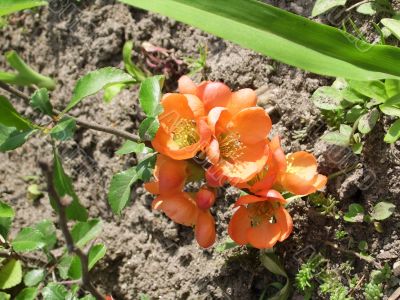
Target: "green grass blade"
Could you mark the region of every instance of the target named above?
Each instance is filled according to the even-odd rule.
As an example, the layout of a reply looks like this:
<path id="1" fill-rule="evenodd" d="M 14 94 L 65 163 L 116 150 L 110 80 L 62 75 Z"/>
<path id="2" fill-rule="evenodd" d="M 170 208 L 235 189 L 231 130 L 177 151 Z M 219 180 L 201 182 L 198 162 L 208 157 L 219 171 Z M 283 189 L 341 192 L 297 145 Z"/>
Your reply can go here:
<path id="1" fill-rule="evenodd" d="M 28 9 L 39 6 L 45 5 L 49 4 L 45 1 L 37 0 L 1 0 L 0 3 L 0 16 L 2 16 L 10 14 L 21 10 Z"/>
<path id="2" fill-rule="evenodd" d="M 144 9 L 159 13 L 199 28 L 213 34 L 236 43 L 244 47 L 249 48 L 283 62 L 318 74 L 365 81 L 388 78 L 400 78 L 399 62 L 400 56 L 400 48 L 389 46 L 368 44 L 345 32 L 332 27 L 314 22 L 305 18 L 254 0 L 230 0 L 228 4 L 226 0 L 119 0 L 123 2 Z"/>

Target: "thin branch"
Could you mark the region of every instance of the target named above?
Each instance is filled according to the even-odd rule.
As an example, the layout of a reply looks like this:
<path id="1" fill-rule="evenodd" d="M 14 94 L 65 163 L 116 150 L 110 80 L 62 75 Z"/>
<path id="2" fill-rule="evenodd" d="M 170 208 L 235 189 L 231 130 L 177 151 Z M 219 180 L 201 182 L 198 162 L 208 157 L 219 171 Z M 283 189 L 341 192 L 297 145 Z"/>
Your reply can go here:
<path id="1" fill-rule="evenodd" d="M 348 12 L 351 11 L 351 10 L 360 6 L 364 4 L 366 4 L 374 1 L 370 0 L 363 0 L 365 1 L 361 1 L 351 6 L 344 11 Z"/>
<path id="2" fill-rule="evenodd" d="M 119 137 L 137 142 L 141 140 L 137 135 L 129 133 L 129 132 L 105 126 L 95 123 L 86 121 L 67 114 L 64 115 L 75 119 L 77 125 L 86 128 L 98 131 L 109 133 Z M 13 95 L 18 97 L 28 102 L 30 101 L 30 97 L 18 90 L 4 83 L 0 82 L 0 88 L 8 92 Z M 60 111 L 54 109 L 55 114 L 60 114 Z"/>
<path id="3" fill-rule="evenodd" d="M 82 287 L 92 294 L 97 300 L 104 300 L 105 298 L 94 286 L 91 280 L 88 264 L 88 255 L 82 251 L 79 247 L 76 247 L 71 234 L 68 227 L 68 222 L 66 214 L 66 210 L 64 205 L 55 188 L 53 182 L 53 170 L 49 166 L 49 165 L 43 162 L 39 162 L 39 166 L 43 171 L 46 176 L 47 182 L 48 193 L 50 198 L 52 198 L 58 211 L 59 221 L 59 225 L 66 242 L 67 248 L 69 253 L 73 253 L 78 256 L 81 262 L 82 274 Z"/>

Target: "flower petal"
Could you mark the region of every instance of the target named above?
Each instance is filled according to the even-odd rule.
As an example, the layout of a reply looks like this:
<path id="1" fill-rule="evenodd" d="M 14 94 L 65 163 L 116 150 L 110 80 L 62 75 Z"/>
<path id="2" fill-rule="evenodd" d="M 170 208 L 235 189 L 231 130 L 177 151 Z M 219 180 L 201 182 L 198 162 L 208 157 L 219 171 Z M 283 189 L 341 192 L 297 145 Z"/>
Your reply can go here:
<path id="1" fill-rule="evenodd" d="M 285 173 L 279 180 L 284 189 L 296 195 L 308 195 L 315 192 L 317 190 L 316 189 L 313 185 L 313 179 L 308 181 L 301 177 L 294 174 L 289 173 Z"/>
<path id="2" fill-rule="evenodd" d="M 208 186 L 213 187 L 219 187 L 223 186 L 226 181 L 226 179 L 219 168 L 215 166 L 210 166 L 206 171 L 206 179 Z"/>
<path id="3" fill-rule="evenodd" d="M 187 176 L 187 172 L 186 170 L 187 166 L 187 162 L 182 160 L 174 160 L 164 155 L 158 155 L 156 163 L 158 172 L 159 190 L 159 194 L 167 194 L 174 193 L 182 190 Z"/>
<path id="4" fill-rule="evenodd" d="M 172 94 L 165 95 L 161 103 L 163 108 L 163 112 L 158 116 L 161 126 L 166 130 L 167 134 L 174 130 L 177 124 L 183 119 L 194 120 L 194 113 L 188 103 L 188 99 L 182 94 L 174 93 L 170 93 Z"/>
<path id="5" fill-rule="evenodd" d="M 257 193 L 257 195 L 258 195 L 265 198 L 277 200 L 282 204 L 286 204 L 287 202 L 281 194 L 277 191 L 272 189 L 267 189 L 269 190 L 262 190 Z"/>
<path id="6" fill-rule="evenodd" d="M 221 133 L 226 131 L 227 124 L 228 124 L 232 117 L 232 116 L 225 107 L 216 107 L 212 109 L 211 109 L 208 114 L 208 123 L 211 130 L 214 135 L 214 136 L 218 137 Z"/>
<path id="7" fill-rule="evenodd" d="M 245 108 L 256 106 L 257 102 L 257 96 L 254 90 L 247 88 L 232 93 L 228 106 L 227 106 L 230 113 L 233 115 Z"/>
<path id="8" fill-rule="evenodd" d="M 248 242 L 247 236 L 247 232 L 251 227 L 251 222 L 247 209 L 243 207 L 239 207 L 239 208 L 233 215 L 230 221 L 228 228 L 228 233 L 229 235 L 237 244 L 242 245 L 246 245 Z"/>
<path id="9" fill-rule="evenodd" d="M 189 94 L 185 94 L 186 99 L 187 97 L 188 104 L 194 114 L 194 116 L 195 118 L 202 117 L 206 115 L 205 112 L 204 104 L 203 103 L 197 96 Z"/>
<path id="10" fill-rule="evenodd" d="M 215 241 L 216 237 L 215 222 L 213 217 L 209 211 L 208 210 L 204 211 L 203 210 L 199 210 L 198 212 L 197 219 L 195 227 L 195 236 L 198 243 L 201 247 L 206 248 L 207 248 L 213 245 Z"/>
<path id="11" fill-rule="evenodd" d="M 198 209 L 195 203 L 187 193 L 179 193 L 165 196 L 161 195 L 152 202 L 156 203 L 152 206 L 163 211 L 170 219 L 179 224 L 189 226 L 193 226 L 196 222 Z"/>
<path id="12" fill-rule="evenodd" d="M 281 207 L 279 207 L 275 212 L 275 216 L 278 224 L 281 230 L 281 234 L 279 240 L 281 242 L 285 240 L 291 233 L 293 229 L 293 221 L 290 215 L 285 208 Z"/>
<path id="13" fill-rule="evenodd" d="M 212 139 L 207 149 L 207 157 L 210 162 L 215 165 L 216 164 L 217 164 L 220 158 L 220 153 L 218 140 L 214 139 Z"/>
<path id="14" fill-rule="evenodd" d="M 243 143 L 248 144 L 254 144 L 267 139 L 268 134 L 271 130 L 272 124 L 271 120 L 267 113 L 260 107 L 253 107 L 249 108 L 246 108 L 237 113 L 232 119 L 231 123 L 228 128 L 235 132 L 236 132 L 240 135 L 240 139 Z"/>
<path id="15" fill-rule="evenodd" d="M 145 189 L 150 193 L 155 194 L 159 194 L 159 183 L 156 181 L 152 181 L 154 182 L 150 182 L 144 183 L 144 185 Z"/>
<path id="16" fill-rule="evenodd" d="M 178 89 L 180 93 L 185 94 L 189 94 L 196 95 L 197 87 L 195 83 L 187 76 L 184 75 L 183 77 L 182 75 L 178 81 Z"/>
<path id="17" fill-rule="evenodd" d="M 236 202 L 234 205 L 234 207 L 236 207 L 259 202 L 266 201 L 267 199 L 262 197 L 251 195 L 244 195 L 246 196 L 241 196 Z"/>
<path id="18" fill-rule="evenodd" d="M 327 183 L 328 178 L 326 176 L 319 174 L 315 177 L 315 180 L 313 184 L 316 190 L 319 190 L 325 187 Z"/>
<path id="19" fill-rule="evenodd" d="M 207 83 L 199 85 L 197 91 L 197 95 L 203 102 L 207 111 L 208 111 L 215 107 L 226 107 L 230 99 L 231 91 L 228 86 L 220 82 L 207 82 Z"/>
<path id="20" fill-rule="evenodd" d="M 280 238 L 281 232 L 280 226 L 276 223 L 269 223 L 269 221 L 263 221 L 260 225 L 250 228 L 247 233 L 248 241 L 252 246 L 259 249 L 272 248 Z"/>
<path id="21" fill-rule="evenodd" d="M 298 151 L 287 156 L 288 167 L 287 172 L 291 173 L 300 177 L 306 181 L 312 180 L 317 173 L 317 161 L 315 157 L 310 153 L 303 151 Z"/>

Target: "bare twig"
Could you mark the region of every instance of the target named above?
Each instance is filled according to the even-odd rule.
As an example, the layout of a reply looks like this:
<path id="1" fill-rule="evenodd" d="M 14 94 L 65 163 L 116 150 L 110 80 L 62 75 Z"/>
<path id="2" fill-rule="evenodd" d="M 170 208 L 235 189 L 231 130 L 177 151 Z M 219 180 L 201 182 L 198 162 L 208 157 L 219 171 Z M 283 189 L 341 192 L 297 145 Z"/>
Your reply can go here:
<path id="1" fill-rule="evenodd" d="M 387 299 L 389 300 L 396 300 L 400 299 L 400 287 L 398 288 L 397 288 L 393 294 Z"/>
<path id="2" fill-rule="evenodd" d="M 53 200 L 55 204 L 58 211 L 59 221 L 59 225 L 66 242 L 67 248 L 69 253 L 73 253 L 78 256 L 81 262 L 82 272 L 82 287 L 92 294 L 97 300 L 104 300 L 106 297 L 101 294 L 94 286 L 91 280 L 88 264 L 88 255 L 82 251 L 79 247 L 76 247 L 71 234 L 68 227 L 68 222 L 65 207 L 54 186 L 53 181 L 53 171 L 48 164 L 43 162 L 38 162 L 41 168 L 46 176 L 47 182 L 47 186 L 49 195 Z"/>
<path id="3" fill-rule="evenodd" d="M 137 135 L 121 130 L 110 127 L 105 126 L 95 123 L 86 121 L 76 117 L 69 115 L 65 114 L 65 116 L 71 117 L 75 119 L 77 125 L 86 128 L 98 131 L 109 133 L 119 137 L 138 142 L 141 139 Z M 0 88 L 8 92 L 13 95 L 18 97 L 28 102 L 30 101 L 29 96 L 14 88 L 4 83 L 0 82 Z M 55 114 L 60 114 L 60 111 L 54 109 Z"/>
<path id="4" fill-rule="evenodd" d="M 364 0 L 362 1 L 361 1 L 351 6 L 344 11 L 348 12 L 351 11 L 351 10 L 360 6 L 367 3 L 374 2 L 371 0 Z"/>

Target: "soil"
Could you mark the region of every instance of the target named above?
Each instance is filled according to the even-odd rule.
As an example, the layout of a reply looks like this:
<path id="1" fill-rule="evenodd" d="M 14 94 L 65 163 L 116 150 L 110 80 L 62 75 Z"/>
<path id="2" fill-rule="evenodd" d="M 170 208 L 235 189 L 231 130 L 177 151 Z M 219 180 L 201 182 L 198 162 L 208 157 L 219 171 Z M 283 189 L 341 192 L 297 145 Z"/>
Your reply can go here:
<path id="1" fill-rule="evenodd" d="M 380 200 L 384 199 L 399 205 L 400 187 L 400 148 L 398 143 L 391 147 L 383 142 L 384 128 L 388 128 L 388 120 L 383 119 L 367 140 L 362 155 L 356 156 L 343 149 L 330 146 L 318 139 L 327 128 L 318 111 L 311 103 L 310 96 L 319 86 L 328 85 L 332 80 L 290 67 L 170 19 L 136 9 L 111 1 L 60 1 L 52 0 L 48 9 L 41 9 L 11 17 L 8 26 L 0 31 L 0 48 L 2 53 L 14 49 L 33 67 L 43 73 L 57 79 L 58 85 L 52 96 L 54 107 L 63 108 L 69 100 L 76 80 L 89 71 L 106 66 L 122 67 L 122 47 L 125 41 L 132 40 L 138 48 L 144 41 L 168 49 L 175 58 L 182 60 L 186 57 L 197 55 L 199 45 L 207 44 L 209 53 L 207 74 L 209 79 L 225 81 L 232 89 L 267 86 L 267 92 L 260 97 L 260 106 L 275 106 L 273 134 L 280 134 L 286 151 L 308 150 L 318 157 L 321 174 L 331 174 L 359 162 L 363 166 L 330 180 L 327 191 L 339 199 L 338 211 L 346 211 L 350 203 L 361 203 L 368 211 Z M 191 229 L 174 224 L 163 215 L 150 209 L 152 198 L 139 184 L 134 188 L 131 205 L 118 217 L 113 215 L 107 204 L 107 191 L 112 175 L 135 164 L 135 157 L 121 157 L 113 154 L 123 142 L 120 138 L 80 128 L 73 140 L 59 145 L 66 170 L 73 178 L 76 191 L 92 217 L 99 217 L 104 220 L 104 229 L 101 238 L 108 248 L 107 255 L 93 272 L 97 286 L 118 299 L 138 299 L 140 294 L 147 294 L 152 299 L 258 299 L 265 289 L 271 294 L 270 283 L 284 279 L 270 274 L 259 262 L 255 249 L 237 248 L 220 253 L 213 248 L 203 251 L 196 243 Z M 384 233 L 377 233 L 370 223 L 351 224 L 328 216 L 321 216 L 305 199 L 296 201 L 289 206 L 296 227 L 291 237 L 275 248 L 292 280 L 302 263 L 313 253 L 322 252 L 334 268 L 347 261 L 352 263 L 351 277 L 365 275 L 366 281 L 374 265 L 332 248 L 324 242 L 329 241 L 357 252 L 358 241 L 367 240 L 369 254 L 374 257 L 375 265 L 394 264 L 400 252 L 398 211 L 387 221 L 382 222 Z M 0 155 L 0 197 L 13 205 L 18 213 L 13 225 L 17 229 L 44 219 L 56 219 L 46 196 L 34 205 L 26 196 L 29 184 L 24 176 L 39 175 L 39 183 L 43 184 L 43 178 L 37 165 L 38 160 L 51 160 L 50 147 L 44 139 L 37 137 L 31 139 L 18 150 Z M 142 118 L 137 101 L 137 88 L 124 91 L 109 104 L 103 103 L 101 95 L 90 97 L 73 109 L 72 114 L 102 124 L 134 132 Z M 237 192 L 232 188 L 221 192 L 215 212 L 219 235 L 217 245 L 227 238 L 226 228 Z M 285 1 L 265 1 L 309 18 L 314 0 Z M 39 121 L 36 113 L 19 99 L 10 97 L 18 111 Z M 176 89 L 175 80 L 186 71 L 185 66 L 173 66 L 167 88 Z M 347 230 L 350 237 L 341 241 L 335 241 L 335 230 Z M 145 56 L 138 50 L 133 59 L 140 65 L 145 65 Z M 366 31 L 368 18 L 358 16 L 356 20 Z M 385 286 L 385 299 L 396 289 L 395 284 Z M 352 292 L 356 299 L 364 299 L 361 288 L 357 288 Z M 0 56 L 0 68 L 7 69 L 4 58 Z M 313 299 L 327 299 L 327 296 L 315 295 Z M 330 19 L 322 17 L 318 21 L 330 23 Z M 370 34 L 369 39 L 373 40 L 377 37 Z M 293 298 L 302 298 L 295 292 Z"/>

